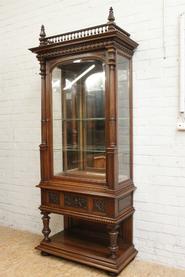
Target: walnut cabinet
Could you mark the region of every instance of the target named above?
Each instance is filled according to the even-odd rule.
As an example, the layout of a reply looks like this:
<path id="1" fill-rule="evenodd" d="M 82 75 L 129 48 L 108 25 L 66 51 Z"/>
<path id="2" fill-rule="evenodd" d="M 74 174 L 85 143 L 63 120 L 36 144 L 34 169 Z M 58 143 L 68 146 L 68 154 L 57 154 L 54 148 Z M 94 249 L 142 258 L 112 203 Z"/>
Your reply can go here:
<path id="1" fill-rule="evenodd" d="M 111 275 L 116 275 L 136 256 L 137 252 L 133 244 L 133 195 L 135 188 L 133 181 L 132 159 L 133 155 L 132 138 L 132 57 L 137 44 L 130 37 L 128 33 L 116 25 L 112 8 L 109 10 L 108 23 L 63 34 L 46 37 L 44 26 L 42 26 L 39 40 L 40 46 L 29 49 L 37 55 L 40 65 L 42 106 L 41 119 L 41 131 L 42 141 L 40 145 L 41 180 L 38 186 L 41 191 L 41 204 L 40 208 L 43 222 L 43 232 L 44 238 L 37 248 L 44 255 L 51 254 L 109 271 Z M 53 212 L 64 216 L 64 230 L 50 237 L 49 219 Z"/>

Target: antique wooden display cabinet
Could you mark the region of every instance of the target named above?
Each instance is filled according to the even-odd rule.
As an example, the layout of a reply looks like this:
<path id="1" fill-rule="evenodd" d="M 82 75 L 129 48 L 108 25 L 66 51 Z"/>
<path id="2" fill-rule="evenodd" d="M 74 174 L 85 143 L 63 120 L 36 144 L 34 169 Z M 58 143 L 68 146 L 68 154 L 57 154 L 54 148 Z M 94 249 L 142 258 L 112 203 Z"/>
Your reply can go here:
<path id="1" fill-rule="evenodd" d="M 130 35 L 125 31 L 116 25 L 112 8 L 110 8 L 107 24 L 100 25 L 59 35 L 46 37 L 44 26 L 41 27 L 40 39 L 40 46 L 29 49 L 37 55 L 40 65 L 40 73 L 42 80 L 42 141 L 40 146 L 41 168 L 41 181 L 38 186 L 41 190 L 41 204 L 40 209 L 42 214 L 44 238 L 37 247 L 43 255 L 51 254 L 103 269 L 116 276 L 137 254 L 133 244 L 133 193 L 135 189 L 132 179 L 132 77 L 132 56 L 137 43 L 130 39 Z M 64 230 L 50 237 L 49 218 L 50 213 L 64 214 Z"/>

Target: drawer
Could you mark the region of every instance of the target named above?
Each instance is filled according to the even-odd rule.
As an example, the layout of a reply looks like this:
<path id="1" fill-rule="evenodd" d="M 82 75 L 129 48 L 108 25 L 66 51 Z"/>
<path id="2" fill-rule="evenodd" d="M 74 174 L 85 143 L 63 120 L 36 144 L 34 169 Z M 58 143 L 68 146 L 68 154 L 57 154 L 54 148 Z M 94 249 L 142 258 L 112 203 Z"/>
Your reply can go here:
<path id="1" fill-rule="evenodd" d="M 41 195 L 42 193 L 42 205 L 56 208 L 63 210 L 80 211 L 78 212 L 85 213 L 89 213 L 99 215 L 107 216 L 111 216 L 113 215 L 114 205 L 113 199 L 111 199 L 103 197 L 88 195 L 70 192 L 59 191 L 43 189 Z"/>

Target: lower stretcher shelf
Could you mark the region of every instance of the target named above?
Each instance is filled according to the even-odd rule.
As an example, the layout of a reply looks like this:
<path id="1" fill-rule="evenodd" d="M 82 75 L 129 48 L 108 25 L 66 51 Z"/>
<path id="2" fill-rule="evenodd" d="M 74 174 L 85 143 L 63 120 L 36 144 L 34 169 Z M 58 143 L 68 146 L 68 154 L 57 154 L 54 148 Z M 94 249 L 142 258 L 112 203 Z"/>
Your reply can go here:
<path id="1" fill-rule="evenodd" d="M 110 258 L 110 251 L 106 242 L 106 240 L 98 240 L 91 238 L 91 239 L 85 236 L 76 236 L 75 232 L 69 231 L 63 231 L 58 233 L 51 237 L 51 242 L 46 242 L 42 241 L 39 246 L 35 248 L 47 253 L 58 256 L 75 261 L 85 264 L 90 265 L 112 272 L 118 273 L 136 256 L 137 252 L 133 245 L 126 244 L 122 241 L 119 242 L 119 251 L 116 259 Z"/>

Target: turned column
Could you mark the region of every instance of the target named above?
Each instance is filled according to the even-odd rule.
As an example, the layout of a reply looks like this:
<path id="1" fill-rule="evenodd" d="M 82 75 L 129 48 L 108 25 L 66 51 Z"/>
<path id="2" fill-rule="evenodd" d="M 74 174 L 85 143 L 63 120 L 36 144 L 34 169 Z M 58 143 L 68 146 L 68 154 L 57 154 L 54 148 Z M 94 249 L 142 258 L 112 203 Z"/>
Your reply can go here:
<path id="1" fill-rule="evenodd" d="M 108 226 L 108 230 L 110 243 L 109 250 L 110 248 L 111 258 L 115 259 L 116 257 L 117 259 L 118 249 L 119 251 L 118 242 L 118 236 L 119 232 L 118 230 L 119 226 L 117 223 L 116 225 L 112 225 Z"/>
<path id="2" fill-rule="evenodd" d="M 117 110 L 116 112 L 117 107 L 116 90 L 117 90 L 116 79 L 116 50 L 114 46 L 109 45 L 107 49 L 108 69 L 107 85 L 106 106 L 106 133 L 107 139 L 106 148 L 106 177 L 107 183 L 110 189 L 115 189 L 118 185 L 118 169 L 117 164 L 118 164 L 117 141 Z"/>
<path id="3" fill-rule="evenodd" d="M 50 221 L 49 213 L 44 211 L 40 213 L 43 215 L 42 218 L 43 224 L 43 228 L 42 232 L 44 236 L 44 237 L 43 241 L 46 242 L 50 242 L 50 240 L 49 235 L 51 231 L 49 227 L 49 219 Z"/>

